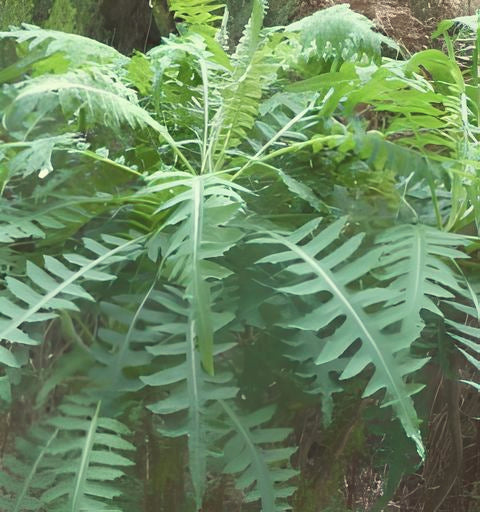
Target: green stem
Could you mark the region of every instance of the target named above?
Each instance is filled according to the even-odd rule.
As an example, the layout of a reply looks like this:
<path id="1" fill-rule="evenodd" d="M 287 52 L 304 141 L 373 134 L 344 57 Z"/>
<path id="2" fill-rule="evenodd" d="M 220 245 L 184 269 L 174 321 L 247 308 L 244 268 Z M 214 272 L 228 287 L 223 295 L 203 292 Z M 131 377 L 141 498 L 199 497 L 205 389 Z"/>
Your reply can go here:
<path id="1" fill-rule="evenodd" d="M 204 60 L 200 58 L 200 66 L 202 78 L 203 88 L 204 110 L 204 122 L 202 154 L 202 161 L 200 173 L 203 174 L 208 161 L 208 169 L 211 173 L 211 153 L 208 149 L 209 119 L 209 100 L 208 93 L 209 95 L 208 84 L 208 75 L 206 66 Z"/>
<path id="2" fill-rule="evenodd" d="M 236 180 L 242 173 L 252 165 L 258 162 L 265 162 L 272 159 L 287 153 L 297 151 L 315 144 L 343 138 L 343 135 L 329 135 L 313 139 L 303 142 L 292 144 L 287 147 L 282 148 L 260 158 L 259 157 L 267 147 L 269 147 L 273 141 L 278 139 L 277 135 L 281 136 L 280 132 L 270 140 L 233 175 L 232 181 Z M 284 133 L 288 129 L 286 125 L 281 131 Z"/>

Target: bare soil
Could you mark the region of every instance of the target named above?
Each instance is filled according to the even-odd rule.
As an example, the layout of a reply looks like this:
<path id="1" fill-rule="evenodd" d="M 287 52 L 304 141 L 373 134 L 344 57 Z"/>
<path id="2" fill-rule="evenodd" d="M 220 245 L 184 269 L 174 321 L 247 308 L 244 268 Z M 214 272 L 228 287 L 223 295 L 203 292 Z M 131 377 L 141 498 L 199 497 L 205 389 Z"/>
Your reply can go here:
<path id="1" fill-rule="evenodd" d="M 430 36 L 437 23 L 442 19 L 464 15 L 473 14 L 475 9 L 480 6 L 480 0 L 438 0 L 429 5 L 436 3 L 435 8 L 432 7 L 423 13 L 422 19 L 414 15 L 408 0 L 350 0 L 350 5 L 352 9 L 366 16 L 374 21 L 379 30 L 399 43 L 409 52 L 415 52 L 432 46 Z M 345 3 L 345 0 L 302 0 L 293 16 L 297 19 L 310 14 L 320 9 L 329 7 L 335 4 Z"/>

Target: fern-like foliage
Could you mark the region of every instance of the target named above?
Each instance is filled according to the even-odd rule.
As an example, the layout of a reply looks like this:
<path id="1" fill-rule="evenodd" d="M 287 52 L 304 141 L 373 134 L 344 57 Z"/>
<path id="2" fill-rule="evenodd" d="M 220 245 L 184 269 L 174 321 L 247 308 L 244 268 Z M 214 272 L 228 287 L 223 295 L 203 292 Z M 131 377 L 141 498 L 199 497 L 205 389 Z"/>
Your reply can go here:
<path id="1" fill-rule="evenodd" d="M 64 258 L 69 265 L 51 256 L 45 256 L 43 268 L 28 260 L 26 266 L 26 278 L 22 280 L 8 275 L 5 279 L 6 288 L 1 295 L 0 338 L 2 342 L 0 349 L 0 362 L 8 366 L 19 367 L 25 355 L 23 348 L 17 355 L 14 345 L 36 345 L 40 343 L 28 330 L 28 324 L 42 322 L 55 317 L 58 310 L 67 310 L 78 311 L 78 307 L 75 303 L 78 299 L 94 300 L 79 282 L 87 280 L 94 281 L 110 281 L 116 277 L 107 270 L 109 265 L 130 258 L 138 248 L 135 240 L 126 241 L 118 238 L 105 236 L 105 246 L 91 239 L 84 239 L 85 248 L 94 255 L 89 258 L 79 254 L 65 254 Z"/>
<path id="2" fill-rule="evenodd" d="M 479 312 L 477 308 L 478 304 L 474 304 L 467 299 L 464 304 L 454 301 L 446 301 L 446 304 L 456 313 L 449 318 L 446 318 L 445 322 L 447 331 L 449 335 L 454 341 L 457 349 L 476 370 L 480 370 L 480 350 L 479 339 L 480 329 L 478 325 Z M 459 322 L 459 317 L 464 320 Z"/>
<path id="3" fill-rule="evenodd" d="M 3 206 L 0 215 L 0 243 L 11 243 L 17 240 L 28 238 L 30 240 L 45 239 L 47 235 L 52 236 L 59 231 L 71 233 L 73 226 L 83 225 L 103 208 L 95 203 L 105 202 L 105 198 L 100 198 L 96 201 L 91 198 L 71 198 L 67 200 L 54 202 L 32 214 L 19 200 L 14 207 L 7 205 Z"/>
<path id="4" fill-rule="evenodd" d="M 246 137 L 248 132 L 253 128 L 255 119 L 257 117 L 263 89 L 275 79 L 279 63 L 274 61 L 266 62 L 271 53 L 271 48 L 265 47 L 253 55 L 251 61 L 242 72 L 233 79 L 231 85 L 223 90 L 223 104 L 218 113 L 217 119 L 221 126 L 218 131 L 218 145 L 219 151 L 223 152 L 230 148 L 236 148 Z"/>
<path id="5" fill-rule="evenodd" d="M 34 427 L 27 438 L 17 438 L 17 449 L 15 455 L 9 455 L 6 461 L 8 470 L 1 473 L 0 480 L 2 494 L 0 498 L 1 508 L 6 512 L 34 511 L 38 512 L 57 511 L 85 512 L 95 510 L 100 510 L 121 512 L 119 508 L 113 505 L 113 500 L 121 494 L 115 487 L 115 481 L 123 477 L 125 468 L 134 463 L 121 452 L 134 450 L 134 446 L 122 437 L 129 434 L 128 428 L 119 421 L 100 415 L 100 403 L 92 406 L 92 400 L 84 396 L 72 395 L 59 406 L 59 414 Z"/>
<path id="6" fill-rule="evenodd" d="M 221 280 L 231 274 L 230 270 L 212 260 L 225 254 L 242 236 L 241 230 L 228 225 L 242 207 L 243 201 L 237 192 L 243 188 L 211 175 L 195 176 L 180 173 L 172 174 L 161 172 L 152 176 L 149 192 L 156 193 L 180 188 L 181 192 L 160 207 L 159 212 L 175 207 L 174 213 L 167 220 L 159 238 L 155 236 L 150 244 L 151 248 L 159 245 L 165 229 L 174 230 L 174 235 L 166 242 L 162 256 L 166 266 L 168 278 L 185 286 L 185 293 L 191 307 L 191 320 L 194 331 L 193 335 L 198 342 L 204 367 L 209 373 L 213 373 L 213 340 L 211 286 L 210 281 Z"/>
<path id="7" fill-rule="evenodd" d="M 448 288 L 459 288 L 452 273 L 437 256 L 458 257 L 463 255 L 451 247 L 461 242 L 459 238 L 436 231 L 412 226 L 400 227 L 381 238 L 381 246 L 359 255 L 362 236 L 357 234 L 343 243 L 338 240 L 345 227 L 345 220 L 339 220 L 319 233 L 315 233 L 319 221 L 312 221 L 288 236 L 277 234 L 261 237 L 255 242 L 281 245 L 285 250 L 262 258 L 261 263 L 284 264 L 284 271 L 290 276 L 290 284 L 279 289 L 284 293 L 299 296 L 318 294 L 319 303 L 311 312 L 285 322 L 285 327 L 317 332 L 327 327 L 335 329 L 327 338 L 316 360 L 320 364 L 336 360 L 358 339 L 361 345 L 350 358 L 341 375 L 342 379 L 354 377 L 372 363 L 375 369 L 363 396 L 369 396 L 381 389 L 385 389 L 384 403 L 392 405 L 408 436 L 416 442 L 419 453 L 423 455 L 423 447 L 418 428 L 418 420 L 410 396 L 421 388 L 405 383 L 405 377 L 422 367 L 427 360 L 413 358 L 409 353 L 410 346 L 419 336 L 423 326 L 420 315 L 422 309 L 435 309 L 429 295 L 451 296 Z M 381 279 L 392 281 L 388 287 L 362 289 L 354 285 L 371 271 L 383 267 Z"/>
<path id="8" fill-rule="evenodd" d="M 162 308 L 157 312 L 158 326 L 155 330 L 160 340 L 158 344 L 148 347 L 147 351 L 158 359 L 162 368 L 150 375 L 141 377 L 143 382 L 149 386 L 158 387 L 168 390 L 168 397 L 148 406 L 154 413 L 166 416 L 176 415 L 176 422 L 167 421 L 161 429 L 162 434 L 173 437 L 188 435 L 189 461 L 190 474 L 192 479 L 197 507 L 201 508 L 205 487 L 207 469 L 208 439 L 211 429 L 208 422 L 212 420 L 210 412 L 212 402 L 221 399 L 232 399 L 237 393 L 237 388 L 229 383 L 232 377 L 229 373 L 219 372 L 214 376 L 208 375 L 201 367 L 199 354 L 195 340 L 195 327 L 188 305 L 183 299 L 179 291 L 169 287 L 162 291 L 153 293 L 152 298 Z M 213 331 L 217 331 L 232 319 L 231 314 L 212 313 Z M 220 355 L 232 348 L 234 342 L 215 345 L 215 355 Z M 165 367 L 164 360 L 172 360 L 171 365 Z M 184 418 L 178 421 L 178 413 L 184 413 Z"/>
<path id="9" fill-rule="evenodd" d="M 460 277 L 475 264 L 475 248 L 466 248 L 472 239 L 441 231 L 470 228 L 479 220 L 477 94 L 450 57 L 436 51 L 421 52 L 407 61 L 381 60 L 381 45 L 392 43 L 374 31 L 370 22 L 341 4 L 284 28 L 262 29 L 267 1 L 253 0 L 251 18 L 235 51 L 230 55 L 219 42 L 225 35 L 220 26 L 221 4 L 212 0 L 172 0 L 167 4 L 180 22 L 176 33 L 148 53 L 125 57 L 97 42 L 31 27 L 0 33 L 0 364 L 0 406 L 18 416 L 19 404 L 35 404 L 38 424 L 17 449 L 6 442 L 5 474 L 0 477 L 1 510 L 72 511 L 119 510 L 126 501 L 117 497 L 128 462 L 117 450 L 131 450 L 123 424 L 101 416 L 97 394 L 105 408 L 137 430 L 137 474 L 144 476 L 144 497 L 167 502 L 169 465 L 173 458 L 181 479 L 188 473 L 191 481 L 181 488 L 182 508 L 209 509 L 210 485 L 222 470 L 252 506 L 270 512 L 291 509 L 294 471 L 290 467 L 289 429 L 278 427 L 278 417 L 292 426 L 314 399 L 299 391 L 317 395 L 325 427 L 331 422 L 340 391 L 352 398 L 359 381 L 375 418 L 388 423 L 393 408 L 396 434 L 423 458 L 423 446 L 412 396 L 421 390 L 419 373 L 428 357 L 441 353 L 440 338 L 478 367 L 478 304 L 473 285 Z M 388 500 L 401 472 L 413 466 L 392 455 Z M 77 397 L 78 385 L 84 386 L 95 399 Z M 433 317 L 443 335 L 430 337 Z M 355 384 L 342 386 L 342 380 L 357 377 Z M 165 448 L 170 458 L 156 456 Z"/>
<path id="10" fill-rule="evenodd" d="M 199 353 L 194 340 L 194 333 L 188 305 L 178 290 L 168 287 L 151 295 L 161 308 L 157 313 L 160 325 L 156 330 L 161 337 L 159 344 L 147 348 L 163 367 L 155 373 L 141 378 L 144 383 L 168 393 L 167 397 L 147 407 L 155 413 L 161 415 L 164 421 L 159 427 L 160 432 L 169 437 L 188 436 L 189 466 L 195 492 L 197 507 L 201 506 L 204 493 L 208 460 L 209 456 L 221 439 L 228 438 L 224 453 L 226 473 L 242 475 L 237 479 L 237 485 L 245 494 L 246 501 L 261 501 L 263 510 L 277 511 L 289 508 L 284 499 L 293 493 L 295 487 L 283 485 L 297 473 L 289 468 L 288 459 L 295 449 L 289 448 L 270 448 L 271 444 L 281 443 L 290 433 L 290 429 L 266 428 L 260 425 L 271 420 L 275 408 L 269 407 L 248 415 L 240 414 L 231 403 L 239 388 L 233 385 L 231 373 L 220 368 L 213 377 L 209 375 L 201 368 Z M 225 313 L 213 313 L 214 331 L 220 331 L 233 320 L 233 314 Z M 234 342 L 216 344 L 214 355 L 219 358 L 225 358 L 227 351 L 235 346 Z M 172 364 L 164 366 L 169 359 Z"/>
<path id="11" fill-rule="evenodd" d="M 319 365 L 314 363 L 321 349 L 318 336 L 312 332 L 302 332 L 294 336 L 285 336 L 284 342 L 287 346 L 284 355 L 287 359 L 294 361 L 299 362 L 300 366 L 296 373 L 301 378 L 305 380 L 311 384 L 305 388 L 306 392 L 313 395 L 321 395 L 321 402 L 322 418 L 324 426 L 328 427 L 332 422 L 334 406 L 334 394 L 343 391 L 343 387 L 338 381 L 338 377 L 344 371 L 348 361 L 346 358 L 338 358 L 329 362 Z"/>
<path id="12" fill-rule="evenodd" d="M 244 29 L 242 37 L 236 49 L 233 59 L 244 64 L 249 62 L 258 48 L 258 46 L 261 40 L 261 31 L 263 27 L 263 22 L 268 6 L 267 0 L 255 0 L 252 5 L 252 12 L 248 22 Z"/>
<path id="13" fill-rule="evenodd" d="M 299 473 L 290 467 L 289 458 L 296 450 L 290 447 L 280 446 L 276 444 L 285 440 L 292 431 L 287 428 L 270 428 L 262 425 L 271 420 L 275 410 L 273 406 L 266 407 L 249 414 L 241 414 L 227 402 L 222 400 L 220 404 L 226 415 L 225 421 L 234 432 L 225 444 L 224 457 L 226 464 L 224 468 L 224 473 L 237 475 L 236 482 L 237 487 L 243 491 L 246 503 L 260 501 L 263 512 L 274 512 L 292 509 L 286 500 L 295 491 L 295 487 L 287 483 Z"/>
<path id="14" fill-rule="evenodd" d="M 192 166 L 199 169 L 211 168 L 211 161 L 207 167 L 205 151 L 208 138 L 208 120 L 211 112 L 218 103 L 218 99 L 210 92 L 215 78 L 230 66 L 227 54 L 211 37 L 195 33 L 182 38 L 172 36 L 161 45 L 149 51 L 145 58 L 141 59 L 137 56 L 137 61 L 132 63 L 147 66 L 151 84 L 150 100 L 157 115 L 166 120 L 167 129 L 174 131 L 180 139 L 184 138 L 188 141 L 185 145 L 185 151 L 188 151 L 191 163 L 199 161 L 198 146 L 202 147 L 201 153 L 204 161 Z M 146 81 L 141 79 L 144 88 Z"/>
<path id="15" fill-rule="evenodd" d="M 113 63 L 120 65 L 126 62 L 127 58 L 112 47 L 95 40 L 75 34 L 43 29 L 29 24 L 23 24 L 21 29 L 16 29 L 5 32 L 0 32 L 0 39 L 4 41 L 13 40 L 17 45 L 21 45 L 31 53 L 42 55 L 42 60 L 57 55 L 62 55 L 64 62 L 60 59 L 59 66 L 65 66 L 65 61 L 69 68 L 78 67 L 87 63 L 102 64 Z"/>
<path id="16" fill-rule="evenodd" d="M 265 0 L 254 0 L 252 7 L 252 13 L 243 35 L 232 58 L 232 62 L 234 67 L 228 85 L 222 89 L 222 104 L 215 116 L 212 129 L 215 137 L 216 145 L 213 152 L 219 158 L 218 162 L 222 162 L 226 151 L 239 145 L 253 125 L 257 114 L 263 90 L 275 79 L 277 70 L 280 64 L 273 56 L 272 47 L 265 42 L 261 30 L 267 5 Z"/>
<path id="17" fill-rule="evenodd" d="M 384 248 L 384 253 L 381 260 L 381 265 L 385 265 L 382 279 L 392 280 L 390 287 L 399 291 L 403 294 L 403 300 L 406 308 L 405 317 L 409 319 L 408 328 L 414 328 L 415 323 L 421 323 L 420 312 L 426 310 L 442 315 L 434 300 L 454 298 L 455 294 L 462 294 L 463 290 L 457 277 L 445 261 L 466 258 L 465 254 L 457 249 L 458 246 L 467 244 L 465 238 L 459 235 L 445 233 L 435 229 L 420 225 L 403 225 L 388 230 L 377 238 L 376 242 Z"/>
<path id="18" fill-rule="evenodd" d="M 159 124 L 151 118 L 149 114 L 138 105 L 134 91 L 117 81 L 104 72 L 88 72 L 81 70 L 65 73 L 61 75 L 41 76 L 36 79 L 32 79 L 18 86 L 18 93 L 11 105 L 7 108 L 4 114 L 4 123 L 7 128 L 14 131 L 15 123 L 18 123 L 26 112 L 34 111 L 41 106 L 44 115 L 60 107 L 66 117 L 70 117 L 80 109 L 84 111 L 86 126 L 91 126 L 99 123 L 105 124 L 113 129 L 119 129 L 123 124 L 132 128 L 149 126 L 160 131 Z"/>
<path id="19" fill-rule="evenodd" d="M 168 0 L 170 10 L 174 12 L 175 16 L 185 22 L 190 29 L 200 29 L 210 34 L 215 34 L 214 23 L 222 19 L 222 11 L 226 4 L 220 3 L 216 0 Z"/>
<path id="20" fill-rule="evenodd" d="M 286 31 L 299 33 L 302 50 L 306 56 L 314 58 L 318 56 L 325 61 L 335 60 L 342 61 L 356 59 L 361 60 L 364 56 L 371 60 L 379 61 L 381 57 L 381 43 L 397 48 L 396 44 L 390 39 L 374 31 L 374 25 L 368 18 L 350 9 L 348 4 L 340 4 L 321 10 L 286 27 Z"/>
<path id="21" fill-rule="evenodd" d="M 36 172 L 41 173 L 41 178 L 45 177 L 53 170 L 52 159 L 52 153 L 56 150 L 74 147 L 81 139 L 75 134 L 68 134 L 38 138 L 32 141 L 27 141 L 8 143 L 4 143 L 0 145 L 0 155 L 6 159 L 9 149 L 21 148 L 7 164 L 10 177 L 17 175 L 24 177 Z"/>
<path id="22" fill-rule="evenodd" d="M 26 74 L 31 72 L 42 74 L 46 72 L 63 73 L 67 70 L 74 69 L 87 65 L 93 66 L 100 65 L 106 65 L 117 67 L 125 64 L 128 59 L 111 47 L 94 40 L 74 34 L 69 34 L 57 31 L 41 29 L 35 26 L 23 24 L 21 29 L 13 29 L 7 32 L 0 32 L 0 48 L 8 50 L 12 43 L 17 47 L 17 59 L 12 62 L 10 58 L 6 59 L 0 72 L 0 84 L 22 79 Z M 12 55 L 7 50 L 3 55 Z"/>
<path id="23" fill-rule="evenodd" d="M 128 369 L 143 367 L 151 363 L 152 358 L 145 348 L 159 340 L 159 335 L 153 327 L 157 323 L 153 320 L 157 312 L 148 308 L 145 304 L 150 297 L 150 289 L 144 296 L 128 295 L 113 298 L 101 304 L 101 312 L 106 320 L 104 325 L 98 329 L 96 342 L 91 348 L 91 353 L 101 365 L 93 373 L 93 378 L 98 382 L 98 386 L 107 389 L 114 394 L 140 390 L 144 384 L 136 377 L 128 377 L 126 373 Z M 132 311 L 132 305 L 138 305 L 137 309 Z"/>

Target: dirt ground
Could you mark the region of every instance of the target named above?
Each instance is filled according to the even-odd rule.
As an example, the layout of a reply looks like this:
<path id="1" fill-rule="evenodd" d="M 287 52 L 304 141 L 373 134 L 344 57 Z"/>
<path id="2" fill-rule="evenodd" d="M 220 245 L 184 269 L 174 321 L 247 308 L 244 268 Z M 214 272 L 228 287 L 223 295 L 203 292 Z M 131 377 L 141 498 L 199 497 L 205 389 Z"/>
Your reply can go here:
<path id="1" fill-rule="evenodd" d="M 374 21 L 378 29 L 401 44 L 410 52 L 414 52 L 431 47 L 430 35 L 438 22 L 442 19 L 473 14 L 476 8 L 480 8 L 480 0 L 437 0 L 437 5 L 426 12 L 421 16 L 417 13 L 417 18 L 413 13 L 408 0 L 350 0 L 351 8 L 363 14 Z M 312 13 L 319 9 L 346 2 L 348 0 L 303 0 L 295 13 L 295 18 L 299 18 Z M 432 1 L 430 5 L 436 3 Z"/>

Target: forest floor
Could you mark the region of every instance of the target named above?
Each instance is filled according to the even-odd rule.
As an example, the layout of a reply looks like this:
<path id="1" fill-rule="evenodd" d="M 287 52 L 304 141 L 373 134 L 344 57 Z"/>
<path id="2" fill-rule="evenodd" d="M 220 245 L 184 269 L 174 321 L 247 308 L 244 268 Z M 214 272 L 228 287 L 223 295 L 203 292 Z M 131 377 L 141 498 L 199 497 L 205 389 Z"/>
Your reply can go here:
<path id="1" fill-rule="evenodd" d="M 459 0 L 443 0 L 441 8 L 435 10 L 435 14 L 422 21 L 414 15 L 407 0 L 349 0 L 352 9 L 366 16 L 374 21 L 379 30 L 399 43 L 410 53 L 426 49 L 431 47 L 431 40 L 430 36 L 437 23 L 442 19 L 463 15 L 473 14 L 475 5 L 480 3 L 474 0 L 470 2 Z M 295 20 L 321 9 L 345 2 L 345 0 L 302 0 L 294 14 Z"/>

